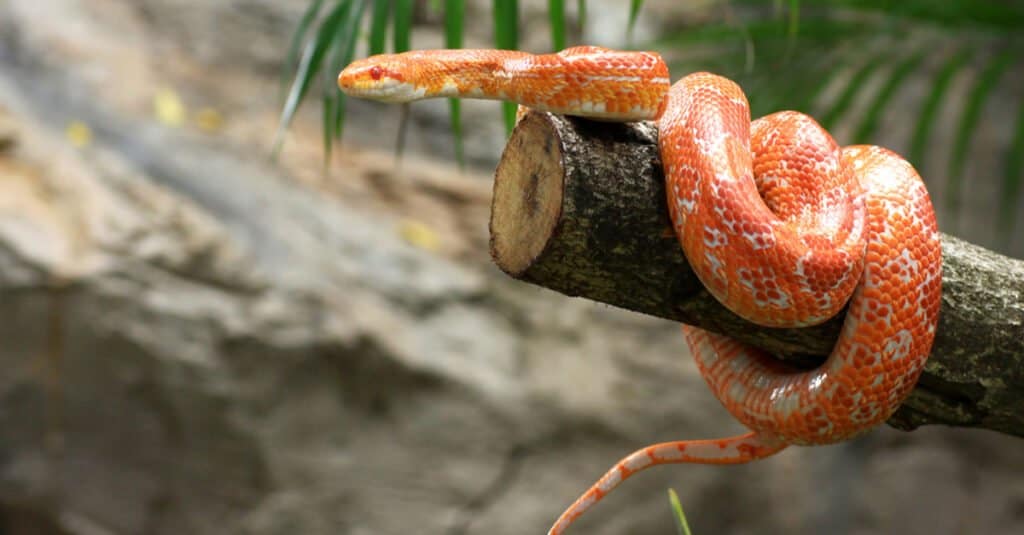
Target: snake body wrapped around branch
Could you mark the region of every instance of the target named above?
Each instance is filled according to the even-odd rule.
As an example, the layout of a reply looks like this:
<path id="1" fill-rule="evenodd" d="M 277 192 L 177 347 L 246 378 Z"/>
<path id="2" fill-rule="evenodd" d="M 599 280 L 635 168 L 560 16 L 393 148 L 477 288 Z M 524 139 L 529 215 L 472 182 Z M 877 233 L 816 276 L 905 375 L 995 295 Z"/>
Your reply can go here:
<path id="1" fill-rule="evenodd" d="M 667 67 L 656 52 L 622 52 L 596 47 L 575 47 L 555 54 L 533 55 L 521 52 L 490 50 L 440 50 L 376 56 L 355 62 L 340 73 L 338 84 L 348 95 L 401 103 L 435 96 L 509 100 L 531 108 L 606 121 L 657 120 L 668 205 L 677 237 L 692 267 L 708 291 L 733 312 L 759 325 L 782 327 L 814 326 L 837 314 L 849 303 L 840 337 L 827 361 L 815 370 L 796 370 L 764 353 L 717 334 L 683 325 L 684 336 L 703 376 L 719 400 L 751 432 L 724 439 L 675 441 L 643 447 L 616 464 L 560 516 L 548 534 L 557 534 L 625 479 L 649 466 L 671 463 L 736 464 L 769 456 L 790 445 L 819 445 L 844 441 L 885 421 L 913 388 L 930 352 L 937 324 L 941 289 L 941 252 L 934 212 L 923 182 L 910 164 L 893 152 L 874 146 L 841 147 L 811 117 L 795 112 L 780 112 L 752 121 L 745 93 L 729 79 L 707 73 L 692 73 L 671 86 Z"/>

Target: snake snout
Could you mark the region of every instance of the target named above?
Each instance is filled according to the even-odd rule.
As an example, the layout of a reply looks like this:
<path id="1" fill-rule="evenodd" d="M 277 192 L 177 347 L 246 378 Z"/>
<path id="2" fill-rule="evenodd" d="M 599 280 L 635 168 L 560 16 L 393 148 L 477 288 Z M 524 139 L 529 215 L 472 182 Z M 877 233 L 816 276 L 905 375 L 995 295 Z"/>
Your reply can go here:
<path id="1" fill-rule="evenodd" d="M 406 83 L 400 73 L 377 61 L 369 61 L 377 58 L 370 58 L 354 62 L 345 68 L 339 73 L 337 83 L 342 92 L 349 96 L 387 102 L 406 102 L 411 101 L 409 88 L 410 84 Z"/>

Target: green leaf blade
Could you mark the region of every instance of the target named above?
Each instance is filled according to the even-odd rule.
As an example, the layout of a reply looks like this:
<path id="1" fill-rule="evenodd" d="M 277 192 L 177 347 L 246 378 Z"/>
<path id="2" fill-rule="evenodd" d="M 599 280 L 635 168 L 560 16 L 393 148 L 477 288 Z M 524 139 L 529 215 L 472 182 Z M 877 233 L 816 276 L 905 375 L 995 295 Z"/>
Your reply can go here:
<path id="1" fill-rule="evenodd" d="M 627 25 L 627 42 L 632 48 L 634 40 L 634 33 L 635 25 L 639 16 L 639 13 L 643 5 L 643 0 L 631 0 Z"/>
<path id="2" fill-rule="evenodd" d="M 368 39 L 368 55 L 382 54 L 385 50 L 387 33 L 387 27 L 390 16 L 391 0 L 374 0 L 371 14 L 370 31 Z"/>
<path id="3" fill-rule="evenodd" d="M 565 7 L 564 0 L 549 0 L 548 7 L 549 23 L 551 34 L 551 39 L 552 49 L 556 51 L 564 49 L 566 41 L 565 36 Z"/>
<path id="4" fill-rule="evenodd" d="M 928 142 L 942 102 L 956 74 L 966 67 L 973 54 L 973 50 L 969 48 L 962 48 L 952 55 L 945 63 L 937 73 L 931 84 L 932 89 L 922 105 L 910 144 L 909 161 L 920 168 L 924 165 L 925 153 L 928 147 Z"/>
<path id="5" fill-rule="evenodd" d="M 454 150 L 457 163 L 461 170 L 465 168 L 465 162 L 463 136 L 461 117 L 461 101 L 457 99 L 453 98 L 449 100 L 449 113 L 451 124 L 454 143 Z"/>
<path id="6" fill-rule="evenodd" d="M 1024 99 L 1021 99 L 1018 105 L 1014 134 L 1007 151 L 1000 195 L 1000 203 L 997 222 L 997 241 L 1001 248 L 1005 249 L 1009 247 L 1014 228 L 1015 207 L 1024 181 Z"/>
<path id="7" fill-rule="evenodd" d="M 683 510 L 677 494 L 671 487 L 668 491 L 670 503 L 673 513 L 673 517 L 680 535 L 692 535 L 691 531 L 689 527 Z"/>
<path id="8" fill-rule="evenodd" d="M 886 53 L 875 57 L 861 66 L 854 74 L 842 92 L 833 105 L 821 118 L 820 123 L 826 130 L 832 130 L 839 119 L 850 107 L 863 86 L 874 72 L 882 65 L 887 57 Z"/>
<path id="9" fill-rule="evenodd" d="M 911 56 L 896 66 L 888 79 L 880 89 L 864 114 L 861 121 L 854 134 L 853 139 L 855 144 L 869 143 L 877 130 L 882 114 L 898 89 L 915 69 L 919 66 L 924 58 L 924 52 L 919 52 Z"/>
<path id="10" fill-rule="evenodd" d="M 392 42 L 393 52 L 399 53 L 411 50 L 411 38 L 414 7 L 413 0 L 393 0 L 393 10 L 394 16 Z M 395 155 L 396 160 L 400 160 L 404 151 L 405 141 L 405 136 L 408 130 L 408 123 L 410 116 L 410 104 L 406 103 L 401 105 L 400 119 L 396 142 Z"/>
<path id="11" fill-rule="evenodd" d="M 323 90 L 323 148 L 325 156 L 325 165 L 329 164 L 334 140 L 338 134 L 340 117 L 343 117 L 343 96 L 336 84 L 332 74 L 339 72 L 345 64 L 344 60 L 346 45 L 354 40 L 355 19 L 361 14 L 359 10 L 360 6 L 365 4 L 365 0 L 340 0 L 336 6 L 340 13 L 337 25 L 332 33 L 328 34 L 324 37 L 329 43 L 325 58 L 325 65 L 322 72 Z"/>
<path id="12" fill-rule="evenodd" d="M 281 100 L 284 100 L 289 84 L 290 77 L 301 60 L 301 54 L 302 44 L 307 34 L 312 23 L 321 10 L 323 0 L 314 0 L 303 14 L 297 27 L 292 36 L 288 51 L 286 55 L 285 65 L 282 71 L 280 92 L 281 96 Z"/>
<path id="13" fill-rule="evenodd" d="M 325 17 L 314 38 L 308 42 L 305 49 L 280 117 L 279 124 L 272 151 L 272 155 L 276 155 L 279 151 L 284 137 L 284 133 L 290 125 L 299 106 L 306 94 L 314 76 L 321 70 L 324 57 L 330 47 L 333 40 L 350 7 L 350 0 L 345 0 L 338 3 Z"/>
<path id="14" fill-rule="evenodd" d="M 497 49 L 508 50 L 514 50 L 518 48 L 518 0 L 494 0 L 493 5 L 495 45 Z M 515 117 L 517 107 L 516 103 L 502 102 L 502 109 L 503 117 L 506 130 L 506 134 L 510 134 L 515 124 Z"/>
<path id="15" fill-rule="evenodd" d="M 587 11 L 586 0 L 577 0 L 578 26 L 579 35 L 585 35 L 585 26 L 587 18 Z"/>
<path id="16" fill-rule="evenodd" d="M 333 120 L 331 124 L 324 126 L 331 128 L 334 133 L 334 138 L 340 140 L 343 134 L 346 105 L 346 97 L 336 85 L 334 75 L 351 62 L 354 56 L 356 39 L 358 35 L 359 26 L 367 5 L 372 0 L 354 0 L 354 6 L 350 10 L 342 27 L 338 37 L 340 44 L 337 57 L 333 58 L 329 69 L 325 74 L 324 78 L 329 91 L 336 101 Z"/>
<path id="17" fill-rule="evenodd" d="M 984 106 L 1000 78 L 1017 56 L 1006 48 L 992 59 L 978 77 L 967 98 L 956 132 L 945 191 L 946 206 L 955 228 L 962 202 L 961 193 L 963 172 L 968 151 Z"/>
<path id="18" fill-rule="evenodd" d="M 465 0 L 445 0 L 444 7 L 445 41 L 447 48 L 461 48 L 463 44 L 463 34 L 465 10 Z M 460 168 L 465 168 L 463 135 L 461 120 L 461 102 L 457 99 L 451 98 L 449 102 L 449 115 L 451 126 L 456 160 Z"/>
<path id="19" fill-rule="evenodd" d="M 444 5 L 444 20 L 445 42 L 447 48 L 461 48 L 463 45 L 464 34 L 463 30 L 464 26 L 465 4 L 464 0 L 445 0 Z"/>
<path id="20" fill-rule="evenodd" d="M 399 53 L 407 51 L 411 49 L 411 35 L 414 10 L 413 0 L 394 0 L 393 46 L 393 52 Z"/>

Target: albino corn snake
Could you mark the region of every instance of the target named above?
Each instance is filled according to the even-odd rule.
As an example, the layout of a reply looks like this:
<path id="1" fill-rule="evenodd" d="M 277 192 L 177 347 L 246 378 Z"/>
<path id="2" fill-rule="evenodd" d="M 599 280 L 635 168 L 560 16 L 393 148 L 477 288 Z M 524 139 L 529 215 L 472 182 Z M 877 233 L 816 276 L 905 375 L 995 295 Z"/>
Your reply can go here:
<path id="1" fill-rule="evenodd" d="M 725 439 L 675 441 L 644 447 L 621 460 L 562 514 L 548 534 L 562 533 L 576 518 L 630 475 L 655 464 L 684 463 L 737 464 L 769 456 L 790 445 L 827 444 L 846 440 L 888 419 L 913 387 L 928 357 L 937 325 L 941 287 L 941 253 L 935 217 L 925 185 L 911 165 L 891 151 L 873 146 L 840 147 L 809 115 L 782 111 L 751 122 L 747 97 L 733 81 L 708 73 L 692 73 L 671 86 L 667 66 L 655 52 L 624 52 L 585 46 L 543 55 L 493 50 L 440 50 L 376 56 L 354 62 L 339 74 L 338 85 L 349 95 L 396 103 L 432 97 L 488 98 L 516 102 L 525 107 L 606 121 L 657 120 L 669 211 L 675 230 L 688 260 L 707 290 L 734 313 L 764 326 L 795 327 L 819 324 L 849 306 L 839 340 L 825 363 L 811 371 L 796 370 L 761 352 L 717 334 L 684 325 L 684 334 L 701 373 L 717 397 L 752 432 Z"/>

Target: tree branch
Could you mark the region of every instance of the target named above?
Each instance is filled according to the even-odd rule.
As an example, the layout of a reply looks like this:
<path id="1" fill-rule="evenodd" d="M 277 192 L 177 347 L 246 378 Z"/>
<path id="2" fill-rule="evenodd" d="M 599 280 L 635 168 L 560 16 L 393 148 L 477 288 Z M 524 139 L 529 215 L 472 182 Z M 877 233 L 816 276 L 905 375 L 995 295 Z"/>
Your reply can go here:
<path id="1" fill-rule="evenodd" d="M 799 329 L 775 329 L 756 326 L 732 314 L 707 293 L 687 263 L 673 235 L 668 216 L 655 127 L 650 123 L 624 124 L 601 123 L 534 112 L 524 118 L 511 136 L 496 172 L 491 223 L 491 254 L 498 266 L 512 277 L 561 292 L 696 326 L 727 335 L 765 349 L 792 363 L 810 368 L 821 363 L 837 339 L 843 314 L 819 326 Z M 909 430 L 928 423 L 985 428 L 1024 437 L 1024 263 L 943 234 L 943 292 L 939 326 L 931 356 L 917 387 L 888 423 L 898 428 Z"/>

